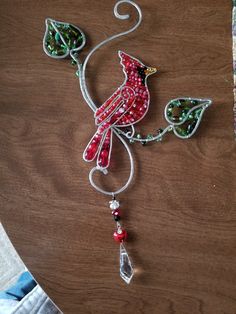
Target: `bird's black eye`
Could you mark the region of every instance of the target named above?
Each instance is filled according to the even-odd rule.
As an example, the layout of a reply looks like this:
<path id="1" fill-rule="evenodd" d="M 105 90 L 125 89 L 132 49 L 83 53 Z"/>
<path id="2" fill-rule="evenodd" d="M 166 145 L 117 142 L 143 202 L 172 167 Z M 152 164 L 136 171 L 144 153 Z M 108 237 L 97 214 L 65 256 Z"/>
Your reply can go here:
<path id="1" fill-rule="evenodd" d="M 146 76 L 145 72 L 147 68 L 148 67 L 139 67 L 138 65 L 137 70 L 137 71 L 142 80 L 142 83 L 145 84 L 145 80 Z"/>
<path id="2" fill-rule="evenodd" d="M 138 66 L 137 69 L 139 75 L 142 76 L 144 73 L 145 75 L 145 71 L 147 68 L 146 67 L 142 67 Z"/>

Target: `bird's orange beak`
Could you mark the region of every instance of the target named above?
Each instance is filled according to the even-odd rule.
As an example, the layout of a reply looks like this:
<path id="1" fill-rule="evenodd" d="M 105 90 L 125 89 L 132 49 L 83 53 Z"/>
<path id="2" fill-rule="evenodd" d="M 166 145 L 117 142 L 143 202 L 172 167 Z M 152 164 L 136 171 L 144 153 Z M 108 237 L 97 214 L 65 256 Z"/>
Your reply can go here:
<path id="1" fill-rule="evenodd" d="M 153 74 L 157 72 L 157 68 L 153 67 L 148 67 L 145 71 L 146 76 Z"/>

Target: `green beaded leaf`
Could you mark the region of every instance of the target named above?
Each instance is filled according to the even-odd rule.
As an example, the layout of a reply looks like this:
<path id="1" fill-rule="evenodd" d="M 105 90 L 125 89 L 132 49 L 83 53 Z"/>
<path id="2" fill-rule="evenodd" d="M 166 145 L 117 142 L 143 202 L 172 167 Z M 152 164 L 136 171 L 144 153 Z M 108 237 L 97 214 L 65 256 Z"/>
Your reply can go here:
<path id="1" fill-rule="evenodd" d="M 51 57 L 56 58 L 64 58 L 69 55 L 71 51 L 78 51 L 82 49 L 86 41 L 85 36 L 81 29 L 71 24 L 60 22 L 50 19 L 46 19 L 46 31 L 44 36 L 43 45 L 45 53 Z"/>
<path id="2" fill-rule="evenodd" d="M 178 137 L 183 138 L 188 138 L 192 136 L 196 131 L 201 121 L 203 114 L 207 108 L 212 102 L 208 99 L 203 99 L 183 98 L 179 98 L 170 101 L 167 105 L 165 109 L 165 117 L 168 122 L 173 126 L 173 131 Z"/>

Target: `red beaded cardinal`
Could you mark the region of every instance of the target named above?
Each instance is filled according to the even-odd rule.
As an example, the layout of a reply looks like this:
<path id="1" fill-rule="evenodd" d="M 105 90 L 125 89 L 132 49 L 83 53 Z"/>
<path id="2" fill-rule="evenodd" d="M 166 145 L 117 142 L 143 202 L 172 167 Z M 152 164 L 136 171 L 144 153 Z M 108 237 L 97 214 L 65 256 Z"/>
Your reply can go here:
<path id="1" fill-rule="evenodd" d="M 121 61 L 120 62 L 123 67 L 123 70 L 125 74 L 125 82 L 113 93 L 111 97 L 107 99 L 103 105 L 96 110 L 95 115 L 95 123 L 97 127 L 97 130 L 87 146 L 83 154 L 84 160 L 88 162 L 92 161 L 96 158 L 97 162 L 97 166 L 104 169 L 109 166 L 110 161 L 113 127 L 129 127 L 143 119 L 149 108 L 150 97 L 147 85 L 147 77 L 157 71 L 156 68 L 148 67 L 135 58 L 121 51 L 118 52 Z"/>

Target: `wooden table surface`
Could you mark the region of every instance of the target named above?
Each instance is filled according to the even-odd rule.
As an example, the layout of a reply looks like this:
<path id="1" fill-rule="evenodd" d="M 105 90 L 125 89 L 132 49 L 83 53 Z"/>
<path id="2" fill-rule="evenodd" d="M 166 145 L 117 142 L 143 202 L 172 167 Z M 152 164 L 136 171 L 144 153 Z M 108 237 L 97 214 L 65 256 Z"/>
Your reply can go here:
<path id="1" fill-rule="evenodd" d="M 123 81 L 123 75 L 117 54 L 118 48 L 139 58 L 146 64 L 159 67 L 159 72 L 148 81 L 152 100 L 149 112 L 137 129 L 146 134 L 166 125 L 163 115 L 165 104 L 172 98 L 182 96 L 211 97 L 215 104 L 207 110 L 198 131 L 192 139 L 181 140 L 172 135 L 167 136 L 163 142 L 143 147 L 134 143 L 131 147 L 135 160 L 135 179 L 128 191 L 119 196 L 122 203 L 123 223 L 130 235 L 127 248 L 138 271 L 129 287 L 119 277 L 118 253 L 119 247 L 112 239 L 114 226 L 108 206 L 109 198 L 96 192 L 88 183 L 88 174 L 92 165 L 82 161 L 82 153 L 95 129 L 92 113 L 82 98 L 74 68 L 69 61 L 59 61 L 48 58 L 42 50 L 42 39 L 45 29 L 44 18 L 50 17 L 76 24 L 86 32 L 89 42 L 80 57 L 85 56 L 93 46 L 112 34 L 130 27 L 135 20 L 135 14 L 129 22 L 116 20 L 112 12 L 115 1 L 72 0 L 68 1 L 1 0 L 1 39 L 0 58 L 1 76 L 0 133 L 1 201 L 0 218 L 18 252 L 35 277 L 64 313 L 129 314 L 236 314 L 236 260 L 235 151 L 233 129 L 233 94 L 231 40 L 231 2 L 226 0 L 165 0 L 138 0 L 144 15 L 142 26 L 134 33 L 106 45 L 93 56 L 88 71 L 88 84 L 94 100 L 99 106 Z M 114 141 L 111 173 L 103 183 L 109 187 L 119 187 L 127 177 L 129 169 L 127 157 L 119 141 Z"/>

